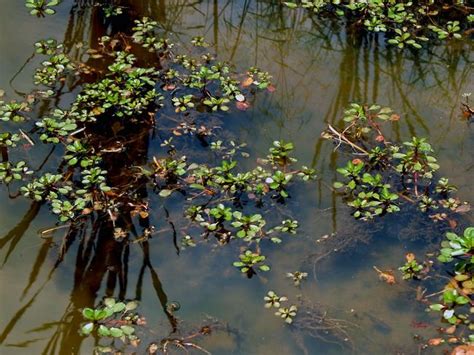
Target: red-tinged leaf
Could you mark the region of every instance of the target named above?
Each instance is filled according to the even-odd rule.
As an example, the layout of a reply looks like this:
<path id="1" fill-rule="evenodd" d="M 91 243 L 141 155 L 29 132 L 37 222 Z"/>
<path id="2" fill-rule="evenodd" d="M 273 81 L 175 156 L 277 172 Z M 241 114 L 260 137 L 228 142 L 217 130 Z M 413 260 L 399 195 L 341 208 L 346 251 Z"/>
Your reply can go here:
<path id="1" fill-rule="evenodd" d="M 378 142 L 384 142 L 385 140 L 384 136 L 380 135 L 379 135 L 374 139 Z"/>
<path id="2" fill-rule="evenodd" d="M 236 105 L 237 109 L 244 111 L 248 109 L 250 106 L 251 105 L 247 102 L 245 101 L 243 102 L 236 102 Z"/>
<path id="3" fill-rule="evenodd" d="M 364 162 L 360 159 L 356 158 L 357 159 L 353 159 L 352 162 L 355 166 L 356 165 L 363 163 Z"/>
<path id="4" fill-rule="evenodd" d="M 449 219 L 448 222 L 450 226 L 451 229 L 455 229 L 456 228 L 458 223 L 457 222 L 457 221 L 453 219 Z"/>
<path id="5" fill-rule="evenodd" d="M 271 93 L 275 92 L 276 91 L 276 87 L 274 85 L 270 84 L 269 86 L 268 84 L 267 90 Z"/>
<path id="6" fill-rule="evenodd" d="M 422 329 L 430 327 L 428 323 L 416 321 L 415 320 L 411 322 L 411 326 L 416 329 Z"/>
<path id="7" fill-rule="evenodd" d="M 466 213 L 470 211 L 471 210 L 471 206 L 468 204 L 464 204 L 460 205 L 460 206 L 456 208 L 455 212 L 460 213 Z"/>
<path id="8" fill-rule="evenodd" d="M 392 114 L 390 117 L 390 120 L 393 121 L 399 121 L 400 119 L 400 115 L 396 114 Z"/>

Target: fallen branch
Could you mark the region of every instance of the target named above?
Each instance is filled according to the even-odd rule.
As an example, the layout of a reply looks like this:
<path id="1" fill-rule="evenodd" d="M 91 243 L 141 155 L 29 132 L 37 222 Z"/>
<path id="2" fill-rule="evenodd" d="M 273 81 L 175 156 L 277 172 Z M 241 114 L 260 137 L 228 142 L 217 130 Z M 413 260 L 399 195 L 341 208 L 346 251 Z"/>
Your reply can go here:
<path id="1" fill-rule="evenodd" d="M 339 139 L 339 142 L 347 144 L 353 148 L 357 150 L 365 155 L 369 155 L 369 154 L 366 150 L 361 147 L 357 145 L 351 141 L 343 134 L 339 132 L 333 127 L 329 124 L 328 127 L 331 133 Z"/>

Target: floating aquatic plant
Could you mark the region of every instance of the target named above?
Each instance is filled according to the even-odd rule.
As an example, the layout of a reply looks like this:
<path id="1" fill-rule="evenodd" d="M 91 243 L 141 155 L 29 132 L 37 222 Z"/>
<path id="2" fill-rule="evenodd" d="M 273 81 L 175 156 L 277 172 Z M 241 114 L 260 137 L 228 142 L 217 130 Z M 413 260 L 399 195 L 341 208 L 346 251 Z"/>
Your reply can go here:
<path id="1" fill-rule="evenodd" d="M 25 5 L 29 10 L 30 8 L 30 14 L 33 15 L 40 17 L 44 17 L 46 15 L 52 15 L 56 13 L 55 7 L 61 3 L 61 0 L 27 0 L 25 1 Z"/>
<path id="2" fill-rule="evenodd" d="M 133 301 L 127 302 L 117 302 L 112 298 L 106 298 L 103 305 L 96 308 L 84 308 L 82 312 L 83 317 L 87 322 L 81 326 L 81 333 L 86 336 L 91 335 L 94 331 L 99 337 L 106 338 L 104 337 L 119 338 L 124 341 L 137 341 L 135 326 L 138 324 L 144 325 L 145 320 L 138 315 L 132 312 L 137 308 L 137 302 Z"/>
<path id="3" fill-rule="evenodd" d="M 277 312 L 275 312 L 275 315 L 283 319 L 286 323 L 290 324 L 293 322 L 293 318 L 297 315 L 298 308 L 294 305 L 289 306 L 291 307 L 285 307 L 279 308 Z"/>
<path id="4" fill-rule="evenodd" d="M 265 303 L 265 308 L 272 308 L 272 307 L 276 308 L 280 308 L 281 303 L 284 302 L 288 301 L 288 298 L 284 296 L 279 296 L 273 291 L 268 291 L 267 295 L 264 297 Z"/>
<path id="5" fill-rule="evenodd" d="M 405 2 L 372 0 L 366 1 L 316 0 L 295 0 L 282 2 L 291 9 L 301 8 L 322 17 L 336 16 L 340 21 L 344 19 L 358 28 L 370 32 L 384 34 L 389 44 L 401 48 L 421 49 L 424 42 L 439 40 L 449 40 L 462 38 L 464 29 L 467 34 L 472 22 L 469 5 L 463 1 L 456 1 L 455 3 L 440 1 L 436 2 L 432 1 Z"/>
<path id="6" fill-rule="evenodd" d="M 425 138 L 414 137 L 409 141 L 400 143 L 394 142 L 388 142 L 384 135 L 382 123 L 392 120 L 398 121 L 399 117 L 389 108 L 382 108 L 377 105 L 368 106 L 356 104 L 352 104 L 349 109 L 345 111 L 343 120 L 348 123 L 342 133 L 331 126 L 323 133 L 324 137 L 334 140 L 338 147 L 343 145 L 353 149 L 353 158 L 348 161 L 345 166 L 338 168 L 337 172 L 344 177 L 344 181 L 337 181 L 332 185 L 337 189 L 343 192 L 344 198 L 348 206 L 352 207 L 354 217 L 366 220 L 389 213 L 395 213 L 400 211 L 403 202 L 417 204 L 421 211 L 428 212 L 442 208 L 444 214 L 446 210 L 455 212 L 459 211 L 459 207 L 467 204 L 448 196 L 457 189 L 445 178 L 439 178 L 436 183 L 435 173 L 440 168 L 432 148 Z"/>
<path id="7" fill-rule="evenodd" d="M 300 286 L 301 282 L 305 280 L 307 278 L 308 274 L 309 273 L 298 271 L 294 271 L 296 272 L 289 272 L 285 275 L 289 278 L 292 279 L 295 286 Z"/>

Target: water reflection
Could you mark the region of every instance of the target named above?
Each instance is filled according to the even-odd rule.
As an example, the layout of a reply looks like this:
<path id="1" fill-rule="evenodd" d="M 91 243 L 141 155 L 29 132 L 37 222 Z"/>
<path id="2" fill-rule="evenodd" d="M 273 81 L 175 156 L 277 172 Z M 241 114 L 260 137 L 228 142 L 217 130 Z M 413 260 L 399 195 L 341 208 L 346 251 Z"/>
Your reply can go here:
<path id="1" fill-rule="evenodd" d="M 253 153 L 263 155 L 272 140 L 282 138 L 295 141 L 300 161 L 318 169 L 321 179 L 311 192 L 295 191 L 295 204 L 307 238 L 292 241 L 273 253 L 271 259 L 276 260 L 270 279 L 244 280 L 229 267 L 231 256 L 224 251 L 201 247 L 176 257 L 176 225 L 180 225 L 180 211 L 168 210 L 152 198 L 150 217 L 135 222 L 130 211 L 123 211 L 115 225 L 107 219 L 92 217 L 70 230 L 58 230 L 52 238 L 39 242 L 35 230 L 55 223 L 38 204 L 32 204 L 23 217 L 4 207 L 10 221 L 18 221 L 18 225 L 2 232 L 0 239 L 2 270 L 2 318 L 0 326 L 1 353 L 89 353 L 93 343 L 84 341 L 77 331 L 82 320 L 80 309 L 93 306 L 105 296 L 143 300 L 143 312 L 148 315 L 151 324 L 161 324 L 157 339 L 179 331 L 177 320 L 167 309 L 170 293 L 184 305 L 180 315 L 196 321 L 205 311 L 246 330 L 244 342 L 208 340 L 208 347 L 219 353 L 297 353 L 301 351 L 271 314 L 263 314 L 260 300 L 269 286 L 297 295 L 281 276 L 312 255 L 322 255 L 347 243 L 347 249 L 366 239 L 363 230 L 347 219 L 347 213 L 327 186 L 333 179 L 338 156 L 319 136 L 327 123 L 341 127 L 341 112 L 351 101 L 374 102 L 390 105 L 402 114 L 402 124 L 393 124 L 392 139 L 401 140 L 413 135 L 429 136 L 441 151 L 441 164 L 446 163 L 446 171 L 460 171 L 455 177 L 467 199 L 474 196 L 468 189 L 473 147 L 472 132 L 458 119 L 461 94 L 472 90 L 472 43 L 455 43 L 418 52 L 402 52 L 385 46 L 382 38 L 376 35 L 358 36 L 337 22 L 327 26 L 318 17 L 302 12 L 290 12 L 275 1 L 146 1 L 124 1 L 119 4 L 130 8 L 130 15 L 106 18 L 94 1 L 65 1 L 55 19 L 61 19 L 62 33 L 46 26 L 32 36 L 33 40 L 51 36 L 63 41 L 69 52 L 78 60 L 81 52 L 78 42 L 96 49 L 99 36 L 130 31 L 131 20 L 147 16 L 159 21 L 164 33 L 171 35 L 183 46 L 192 35 L 203 34 L 219 57 L 243 67 L 257 65 L 275 75 L 278 91 L 272 95 L 257 98 L 252 109 L 237 123 L 230 124 L 236 136 L 248 142 Z M 318 271 L 320 281 L 310 282 L 304 292 L 313 300 L 347 311 L 343 317 L 354 317 L 349 308 L 355 307 L 365 328 L 360 330 L 361 340 L 354 345 L 358 352 L 403 348 L 400 344 L 411 344 L 411 334 L 405 330 L 413 316 L 423 318 L 421 309 L 394 310 L 389 304 L 398 303 L 405 286 L 397 294 L 375 282 L 371 264 L 383 261 L 388 265 L 398 265 L 405 250 L 392 240 L 390 246 L 378 243 L 347 261 L 347 254 L 336 256 Z M 145 203 L 151 193 L 122 173 L 132 166 L 145 164 L 159 143 L 147 125 L 124 127 L 119 133 L 128 143 L 126 153 L 104 161 L 116 185 L 134 189 Z M 116 243 L 112 236 L 117 225 L 138 238 L 152 225 L 159 231 L 154 239 L 135 244 Z M 313 239 L 331 232 L 360 237 L 318 248 Z M 26 61 L 28 55 L 16 47 L 5 54 L 8 64 L 2 69 L 1 84 L 7 83 L 6 75 L 18 71 L 10 63 L 20 52 Z M 29 86 L 34 61 L 28 63 L 12 83 L 15 88 Z M 61 89 L 54 104 L 64 104 L 81 83 L 70 83 Z M 314 340 L 307 346 L 315 352 L 340 353 L 340 349 Z M 1 18 L 24 11 L 23 4 L 10 5 Z M 20 271 L 29 277 L 7 291 L 5 286 L 17 278 Z M 371 236 L 396 225 L 398 221 L 385 221 L 385 227 L 372 228 Z M 378 312 L 375 322 L 371 317 L 374 304 L 366 301 L 376 293 Z M 107 128 L 100 127 L 101 139 L 113 141 Z M 381 331 L 368 343 L 368 335 L 374 326 Z M 261 337 L 270 340 L 261 345 Z M 39 115 L 49 108 L 39 108 Z M 356 270 L 349 277 L 346 270 Z M 37 245 L 27 247 L 33 239 Z M 417 249 L 417 244 L 404 244 Z M 12 28 L 2 32 L 13 33 Z"/>

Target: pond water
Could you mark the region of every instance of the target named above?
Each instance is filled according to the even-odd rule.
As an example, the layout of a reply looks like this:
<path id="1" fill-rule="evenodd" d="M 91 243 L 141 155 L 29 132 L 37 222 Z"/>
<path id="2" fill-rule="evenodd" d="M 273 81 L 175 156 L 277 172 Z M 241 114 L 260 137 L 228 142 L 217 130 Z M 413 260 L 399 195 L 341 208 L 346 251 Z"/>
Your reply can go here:
<path id="1" fill-rule="evenodd" d="M 129 1 L 136 18 L 147 16 L 158 21 L 177 43 L 183 45 L 196 35 L 204 35 L 218 59 L 232 61 L 239 70 L 255 65 L 273 74 L 276 92 L 257 95 L 248 111 L 228 114 L 221 122 L 234 140 L 248 143 L 246 149 L 252 156 L 265 156 L 273 140 L 282 139 L 295 142 L 295 155 L 300 163 L 315 168 L 320 179 L 292 189 L 287 211 L 302 225 L 298 235 L 267 251 L 271 271 L 248 280 L 232 266 L 236 251 L 210 241 L 176 253 L 172 232 L 160 233 L 143 245 L 117 246 L 106 236 L 112 232 L 104 226 L 91 249 L 78 239 L 92 240 L 89 229 L 75 239 L 63 240 L 66 230 L 58 230 L 52 238 L 44 240 L 38 236 L 38 230 L 54 226 L 56 219 L 45 206 L 35 207 L 23 198 L 11 199 L 3 186 L 0 211 L 0 354 L 91 354 L 94 344 L 94 339 L 81 337 L 78 332 L 83 307 L 96 305 L 105 296 L 140 300 L 140 312 L 146 316 L 151 333 L 146 336 L 148 341 L 157 341 L 171 333 L 170 321 L 163 311 L 163 304 L 179 301 L 179 328 L 191 328 L 209 317 L 226 324 L 227 330 L 204 338 L 199 345 L 214 354 L 302 354 L 305 350 L 311 354 L 418 354 L 419 346 L 413 335 L 434 337 L 440 324 L 436 316 L 425 312 L 426 305 L 416 302 L 416 283 L 400 282 L 392 286 L 379 281 L 373 267 L 395 269 L 403 263 L 407 251 L 422 255 L 436 250 L 445 228 L 412 211 L 365 223 L 355 221 L 347 208 L 328 186 L 337 178 L 335 168 L 345 161 L 321 135 L 328 123 L 341 127 L 343 109 L 351 102 L 367 102 L 390 106 L 401 115 L 400 121 L 392 124 L 390 136 L 393 140 L 408 140 L 413 135 L 427 137 L 437 153 L 441 167 L 439 174 L 458 186 L 462 200 L 473 201 L 472 176 L 474 169 L 474 128 L 462 119 L 460 108 L 462 93 L 474 92 L 472 43 L 458 42 L 415 53 L 386 48 L 382 39 L 375 36 L 354 39 L 339 25 L 322 27 L 321 20 L 283 9 L 266 1 L 187 1 Z M 28 62 L 35 41 L 51 37 L 63 42 L 72 53 L 78 43 L 92 45 L 100 35 L 126 27 L 118 21 L 104 24 L 88 1 L 63 1 L 54 17 L 40 20 L 27 14 L 22 1 L 0 0 L 0 87 L 8 91 L 26 92 L 31 89 L 32 76 L 37 59 Z M 330 342 L 331 337 L 312 337 L 293 330 L 263 307 L 263 297 L 269 290 L 316 304 L 330 317 L 351 321 L 347 341 Z M 150 222 L 158 230 L 183 217 L 175 199 L 164 201 L 155 195 L 150 202 Z M 151 138 L 138 147 L 137 160 L 150 160 L 159 149 L 161 140 Z M 298 270 L 308 272 L 308 279 L 297 289 L 284 274 Z M 473 213 L 467 213 L 457 229 L 474 224 Z M 326 242 L 316 242 L 324 235 L 331 235 Z M 41 160 L 48 151 L 41 151 L 35 159 Z M 65 95 L 60 104 L 66 104 L 70 99 Z"/>

